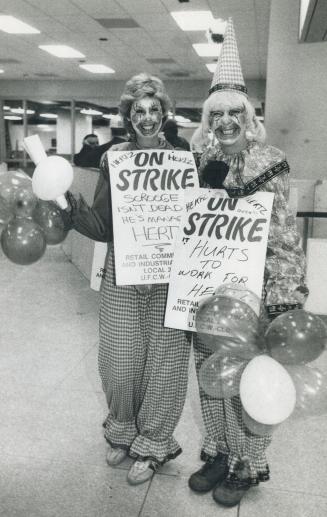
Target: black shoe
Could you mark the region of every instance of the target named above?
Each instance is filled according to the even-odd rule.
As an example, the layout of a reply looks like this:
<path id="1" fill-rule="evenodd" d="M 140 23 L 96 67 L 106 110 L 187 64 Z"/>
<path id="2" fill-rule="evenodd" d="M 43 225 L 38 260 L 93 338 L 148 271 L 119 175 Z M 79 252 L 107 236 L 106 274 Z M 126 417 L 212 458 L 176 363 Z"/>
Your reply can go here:
<path id="1" fill-rule="evenodd" d="M 213 497 L 216 502 L 224 506 L 228 507 L 232 507 L 238 505 L 241 500 L 246 493 L 251 487 L 251 483 L 247 480 L 230 480 L 226 479 L 213 490 Z"/>
<path id="2" fill-rule="evenodd" d="M 204 493 L 209 491 L 215 487 L 218 483 L 224 480 L 228 473 L 227 460 L 228 456 L 222 453 L 218 453 L 218 455 L 214 458 L 209 459 L 202 467 L 201 469 L 191 475 L 188 482 L 189 486 L 193 491 L 198 492 Z"/>

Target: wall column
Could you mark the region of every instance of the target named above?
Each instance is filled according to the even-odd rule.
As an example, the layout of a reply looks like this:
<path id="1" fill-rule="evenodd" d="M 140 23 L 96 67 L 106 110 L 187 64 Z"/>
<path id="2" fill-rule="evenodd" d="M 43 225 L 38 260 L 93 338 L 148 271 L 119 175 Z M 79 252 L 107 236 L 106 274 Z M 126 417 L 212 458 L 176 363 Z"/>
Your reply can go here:
<path id="1" fill-rule="evenodd" d="M 268 136 L 268 142 L 284 150 L 290 163 L 292 175 L 299 179 L 327 179 L 327 164 L 326 160 L 327 134 L 327 42 L 315 43 L 298 43 L 300 9 L 298 0 L 272 0 L 269 37 L 266 94 L 266 103 L 265 124 Z"/>

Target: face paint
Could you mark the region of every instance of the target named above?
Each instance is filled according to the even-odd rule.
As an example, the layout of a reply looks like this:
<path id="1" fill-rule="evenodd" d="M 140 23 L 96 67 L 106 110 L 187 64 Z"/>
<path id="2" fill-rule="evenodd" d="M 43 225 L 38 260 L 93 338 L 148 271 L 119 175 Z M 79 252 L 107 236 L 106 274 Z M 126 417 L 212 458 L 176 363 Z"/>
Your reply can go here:
<path id="1" fill-rule="evenodd" d="M 145 97 L 134 102 L 131 107 L 130 118 L 132 126 L 136 134 L 143 137 L 152 137 L 158 134 L 161 127 L 163 114 L 162 113 L 162 108 L 159 100 L 152 97 Z"/>
<path id="2" fill-rule="evenodd" d="M 245 108 L 241 101 L 232 97 L 234 95 L 227 95 L 219 100 L 211 110 L 209 120 L 211 129 L 221 145 L 227 152 L 237 152 L 245 148 L 247 143 L 245 138 L 246 124 L 246 117 Z"/>

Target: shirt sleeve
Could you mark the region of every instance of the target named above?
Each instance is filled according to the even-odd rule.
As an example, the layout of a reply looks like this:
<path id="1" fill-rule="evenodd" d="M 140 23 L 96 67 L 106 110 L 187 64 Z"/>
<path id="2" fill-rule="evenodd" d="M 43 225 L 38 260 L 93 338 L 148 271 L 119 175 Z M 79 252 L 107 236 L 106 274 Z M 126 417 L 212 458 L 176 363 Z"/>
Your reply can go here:
<path id="1" fill-rule="evenodd" d="M 105 156 L 102 161 L 100 168 L 99 178 L 96 186 L 93 203 L 90 208 L 81 194 L 77 200 L 70 192 L 67 197 L 71 209 L 70 214 L 70 222 L 66 221 L 66 227 L 72 228 L 89 238 L 97 241 L 106 242 L 112 241 L 113 237 L 111 203 L 111 198 L 107 157 Z"/>
<path id="2" fill-rule="evenodd" d="M 268 241 L 264 280 L 264 295 L 266 308 L 269 316 L 273 317 L 288 310 L 302 307 L 308 294 L 308 290 L 305 284 L 306 264 L 304 253 L 300 241 L 300 236 L 297 230 L 295 217 L 288 207 L 289 193 L 289 177 L 288 172 L 284 172 L 267 183 L 262 190 L 274 193 L 274 199 Z"/>

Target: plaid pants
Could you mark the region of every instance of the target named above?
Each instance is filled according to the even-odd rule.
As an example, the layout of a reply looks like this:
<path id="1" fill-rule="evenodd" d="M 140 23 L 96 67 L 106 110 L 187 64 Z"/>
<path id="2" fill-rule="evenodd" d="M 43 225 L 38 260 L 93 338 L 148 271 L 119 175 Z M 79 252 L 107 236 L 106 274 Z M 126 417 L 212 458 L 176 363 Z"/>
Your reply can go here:
<path id="1" fill-rule="evenodd" d="M 241 462 L 246 458 L 252 485 L 269 479 L 269 470 L 266 459 L 265 450 L 271 442 L 271 436 L 260 436 L 252 434 L 246 427 L 242 420 L 242 405 L 239 397 L 237 396 L 227 399 L 218 399 L 208 396 L 199 386 L 202 413 L 206 434 L 201 453 L 201 458 L 205 461 L 210 457 L 215 457 L 219 451 L 228 455 L 229 475 L 231 479 L 236 475 Z M 212 353 L 208 348 L 199 341 L 198 337 L 194 333 L 193 337 L 195 364 L 198 377 L 200 368 L 204 360 L 208 358 Z"/>
<path id="2" fill-rule="evenodd" d="M 126 448 L 132 456 L 155 459 L 160 464 L 181 454 L 181 448 L 172 435 L 182 413 L 186 395 L 190 346 L 183 331 L 163 327 L 167 290 L 167 284 L 155 285 L 145 294 L 141 294 L 132 286 L 115 286 L 115 280 L 113 247 L 108 254 L 106 273 L 103 284 L 100 311 L 99 371 L 108 403 L 109 413 L 106 421 L 105 438 L 114 447 Z"/>

